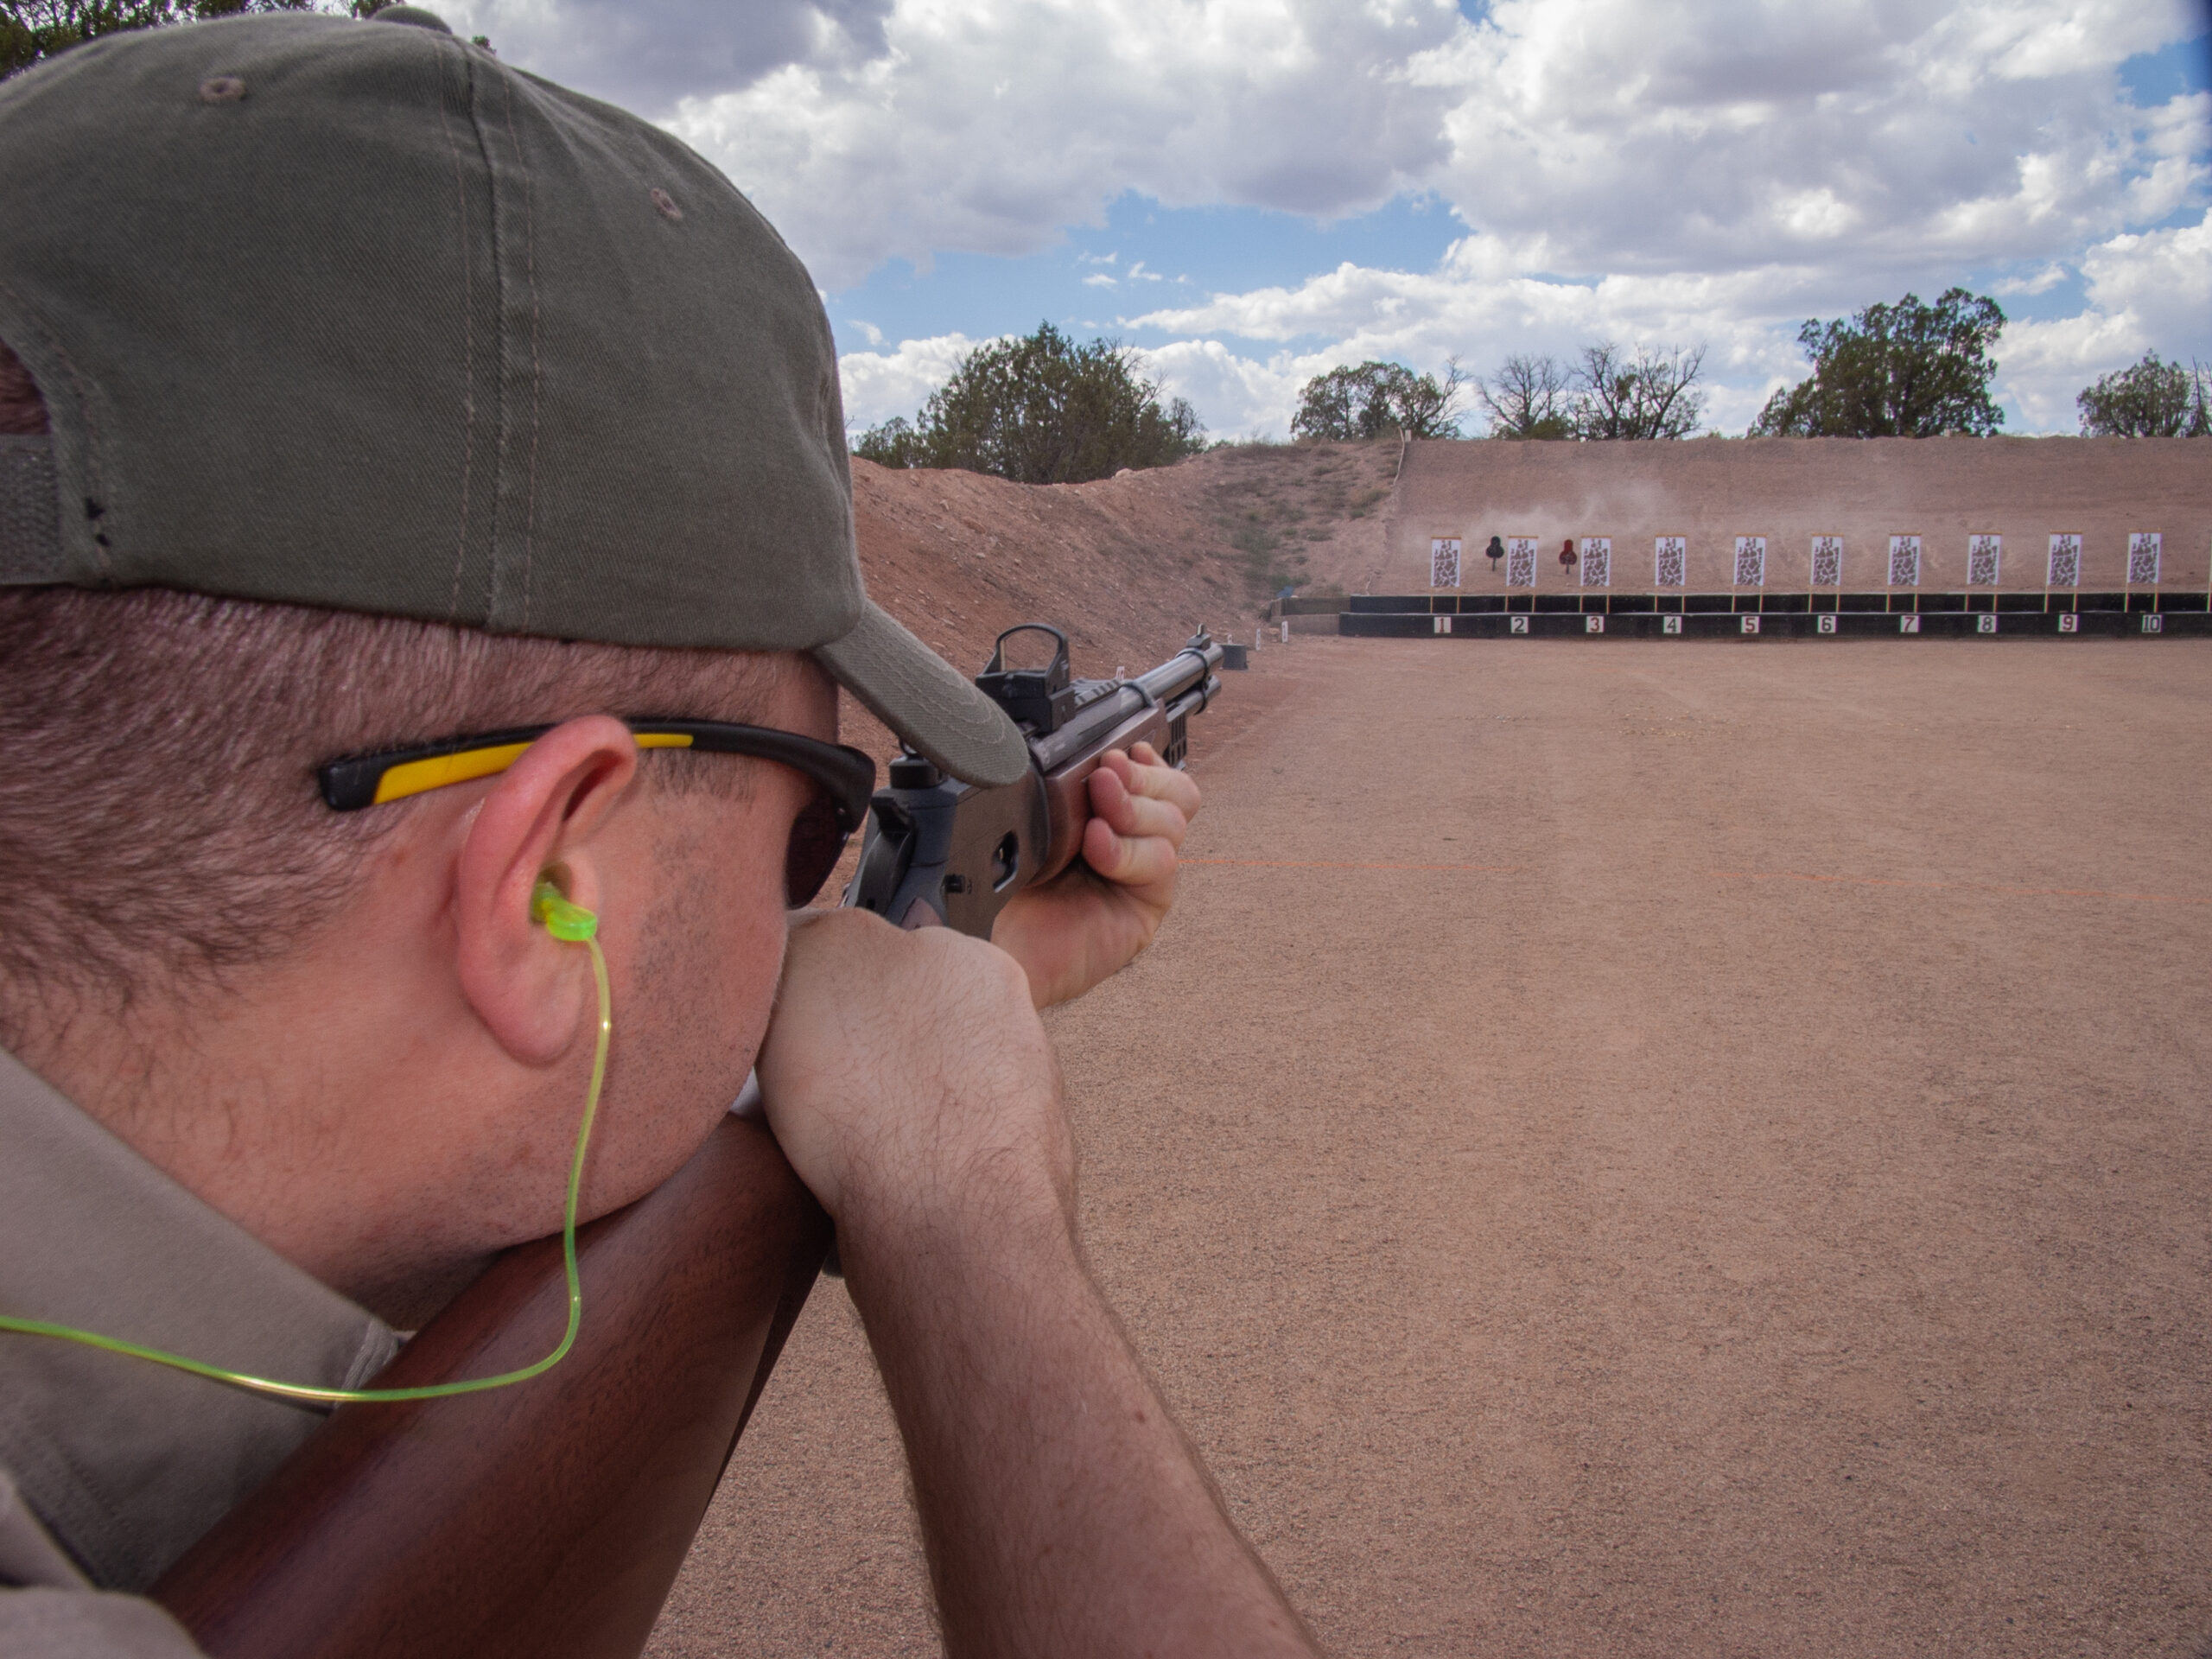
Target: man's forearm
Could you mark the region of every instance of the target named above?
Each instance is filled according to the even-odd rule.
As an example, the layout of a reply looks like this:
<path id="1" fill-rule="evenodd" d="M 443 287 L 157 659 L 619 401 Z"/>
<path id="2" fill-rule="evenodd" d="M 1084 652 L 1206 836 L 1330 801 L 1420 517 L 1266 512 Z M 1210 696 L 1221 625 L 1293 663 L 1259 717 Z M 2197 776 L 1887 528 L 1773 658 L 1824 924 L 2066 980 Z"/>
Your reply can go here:
<path id="1" fill-rule="evenodd" d="M 989 1211 L 854 1239 L 844 1262 L 906 1443 L 949 1649 L 955 1655 L 1205 1653 L 1312 1655 L 1317 1649 L 1272 1578 L 1230 1522 L 1198 1460 L 1150 1384 L 1085 1268 L 1056 1198 L 998 1194 Z"/>

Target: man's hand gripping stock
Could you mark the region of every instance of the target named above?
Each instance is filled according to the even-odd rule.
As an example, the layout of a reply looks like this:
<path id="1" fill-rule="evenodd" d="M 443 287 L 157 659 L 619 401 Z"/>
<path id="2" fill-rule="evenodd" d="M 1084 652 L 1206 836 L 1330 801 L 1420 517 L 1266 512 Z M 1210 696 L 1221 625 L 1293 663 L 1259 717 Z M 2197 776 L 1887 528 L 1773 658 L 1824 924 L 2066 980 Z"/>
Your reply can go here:
<path id="1" fill-rule="evenodd" d="M 906 1448 L 948 1652 L 955 1654 L 1313 1654 L 1310 1639 L 1265 1567 L 1236 1533 L 1201 1464 L 1147 1379 L 1085 1268 L 1076 1233 L 1075 1158 L 1057 1058 L 1036 1011 L 1101 982 L 1149 944 L 1173 899 L 1177 850 L 1199 803 L 1196 783 L 1141 745 L 1107 757 L 1091 778 L 1084 858 L 1050 884 L 1007 905 L 988 944 L 938 926 L 905 932 L 855 909 L 795 914 L 781 992 L 758 1066 L 769 1120 L 793 1166 L 835 1218 L 846 1284 L 868 1331 Z"/>

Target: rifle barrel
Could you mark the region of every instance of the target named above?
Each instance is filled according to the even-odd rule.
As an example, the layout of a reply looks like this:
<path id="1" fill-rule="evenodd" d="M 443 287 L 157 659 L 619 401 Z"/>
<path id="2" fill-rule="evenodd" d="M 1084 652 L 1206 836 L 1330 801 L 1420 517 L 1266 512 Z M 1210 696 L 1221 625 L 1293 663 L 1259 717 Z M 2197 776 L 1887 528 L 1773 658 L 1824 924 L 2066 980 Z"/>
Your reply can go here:
<path id="1" fill-rule="evenodd" d="M 1203 635 L 1204 645 L 1194 642 L 1160 665 L 1137 677 L 1134 683 L 1157 700 L 1164 701 L 1206 679 L 1224 658 L 1224 647 Z"/>
<path id="2" fill-rule="evenodd" d="M 1122 683 L 1119 689 L 1085 705 L 1078 717 L 1056 733 L 1032 740 L 1032 752 L 1039 770 L 1049 775 L 1093 745 L 1100 734 L 1115 730 L 1146 709 L 1179 700 L 1170 718 L 1202 711 L 1219 685 L 1211 672 L 1224 658 L 1223 646 L 1202 635 L 1159 666 Z"/>

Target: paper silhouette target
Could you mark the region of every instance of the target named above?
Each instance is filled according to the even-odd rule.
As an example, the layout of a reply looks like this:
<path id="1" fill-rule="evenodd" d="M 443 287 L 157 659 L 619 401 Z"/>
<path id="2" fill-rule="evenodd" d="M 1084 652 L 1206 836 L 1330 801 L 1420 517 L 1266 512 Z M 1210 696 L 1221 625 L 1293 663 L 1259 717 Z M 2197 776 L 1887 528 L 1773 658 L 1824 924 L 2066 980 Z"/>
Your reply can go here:
<path id="1" fill-rule="evenodd" d="M 1433 588 L 1459 588 L 1461 584 L 1461 563 L 1462 542 L 1458 538 L 1433 538 L 1431 550 L 1431 584 Z"/>
<path id="2" fill-rule="evenodd" d="M 1655 539 L 1655 585 L 1660 587 L 1682 587 L 1686 585 L 1687 563 L 1687 538 L 1676 537 L 1664 537 Z"/>
<path id="3" fill-rule="evenodd" d="M 1921 537 L 1915 536 L 1891 536 L 1889 542 L 1888 585 L 1916 587 L 1920 581 L 1921 553 Z"/>
<path id="4" fill-rule="evenodd" d="M 1995 534 L 1977 534 L 1969 537 L 1967 561 L 1967 582 L 1969 585 L 1995 586 L 2000 582 L 2002 537 Z"/>
<path id="5" fill-rule="evenodd" d="M 2047 585 L 2053 588 L 2074 588 L 2079 585 L 2081 579 L 2082 537 L 2077 533 L 2056 533 L 2050 536 Z M 2062 631 L 2072 631 L 2066 628 L 2062 621 Z"/>
<path id="6" fill-rule="evenodd" d="M 1811 539 L 1811 585 L 1815 587 L 1840 587 L 1842 579 L 1843 540 L 1839 536 L 1818 536 Z"/>
<path id="7" fill-rule="evenodd" d="M 2162 548 L 2162 532 L 2132 532 L 2129 537 L 2126 581 L 2131 585 L 2155 585 L 2158 582 Z"/>
<path id="8" fill-rule="evenodd" d="M 1538 544 L 1535 539 L 1528 537 L 1513 537 L 1507 540 L 1507 581 L 1509 587 L 1533 588 L 1535 584 Z"/>
<path id="9" fill-rule="evenodd" d="M 1583 587 L 1610 587 L 1610 561 L 1611 544 L 1609 537 L 1585 537 L 1580 543 L 1580 583 Z"/>
<path id="10" fill-rule="evenodd" d="M 1738 537 L 1734 542 L 1733 583 L 1737 586 L 1764 586 L 1767 543 L 1764 537 Z"/>

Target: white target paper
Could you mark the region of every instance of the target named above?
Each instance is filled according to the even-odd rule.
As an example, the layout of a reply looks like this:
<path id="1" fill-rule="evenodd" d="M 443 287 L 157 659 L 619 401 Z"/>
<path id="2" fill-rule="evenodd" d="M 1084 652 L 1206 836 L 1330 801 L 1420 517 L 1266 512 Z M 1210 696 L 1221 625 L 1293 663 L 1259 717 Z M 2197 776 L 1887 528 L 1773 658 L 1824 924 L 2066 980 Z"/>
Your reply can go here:
<path id="1" fill-rule="evenodd" d="M 1462 543 L 1459 538 L 1433 538 L 1431 549 L 1431 584 L 1433 588 L 1459 588 L 1460 584 Z"/>
<path id="2" fill-rule="evenodd" d="M 2082 537 L 2076 533 L 2056 533 L 2050 536 L 2047 586 L 2076 588 L 2080 583 Z"/>
<path id="3" fill-rule="evenodd" d="M 2162 532 L 2131 532 L 2129 538 L 2126 581 L 2130 584 L 2156 585 L 2158 582 L 2162 545 Z"/>
<path id="4" fill-rule="evenodd" d="M 1507 579 L 1509 587 L 1533 588 L 1535 584 L 1537 553 L 1537 543 L 1534 538 L 1515 537 L 1507 539 Z"/>
<path id="5" fill-rule="evenodd" d="M 1839 536 L 1816 536 L 1811 541 L 1811 584 L 1815 587 L 1840 587 L 1842 580 L 1843 540 Z"/>
<path id="6" fill-rule="evenodd" d="M 1733 584 L 1737 586 L 1764 586 L 1767 543 L 1764 537 L 1737 537 L 1734 541 Z"/>
<path id="7" fill-rule="evenodd" d="M 1610 587 L 1611 539 L 1607 537 L 1585 537 L 1580 543 L 1580 584 L 1586 587 Z"/>
<path id="8" fill-rule="evenodd" d="M 1687 538 L 1662 537 L 1655 540 L 1655 585 L 1661 587 L 1682 587 L 1686 585 L 1687 561 Z"/>
<path id="9" fill-rule="evenodd" d="M 1967 582 L 1969 585 L 1997 585 L 2000 579 L 2002 549 L 2002 536 L 1994 534 L 1975 534 L 1969 537 L 1967 563 Z"/>
<path id="10" fill-rule="evenodd" d="M 1920 582 L 1921 538 L 1917 536 L 1891 536 L 1889 540 L 1888 585 L 1916 587 Z"/>

